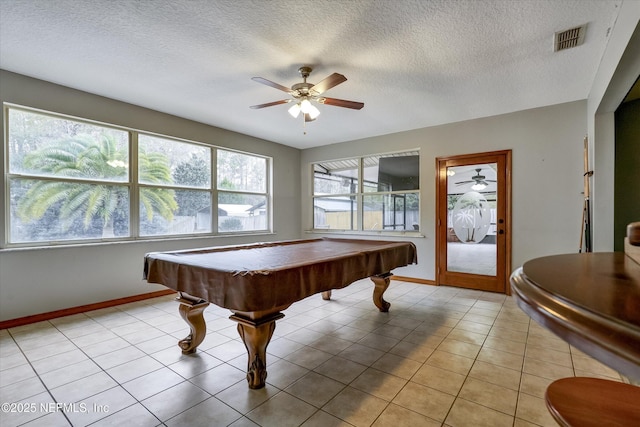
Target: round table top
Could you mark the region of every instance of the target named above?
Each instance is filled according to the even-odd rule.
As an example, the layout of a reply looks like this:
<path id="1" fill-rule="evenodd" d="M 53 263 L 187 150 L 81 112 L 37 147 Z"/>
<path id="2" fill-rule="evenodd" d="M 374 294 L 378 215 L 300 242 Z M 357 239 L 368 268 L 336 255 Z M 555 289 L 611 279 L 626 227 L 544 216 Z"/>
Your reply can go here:
<path id="1" fill-rule="evenodd" d="M 620 252 L 569 254 L 543 257 L 526 262 L 523 266 L 523 271 L 527 278 L 540 287 L 571 304 L 593 312 L 600 316 L 607 316 L 614 321 L 625 322 L 640 328 L 640 265 Z"/>
<path id="2" fill-rule="evenodd" d="M 601 427 L 606 426 L 640 426 L 640 388 L 632 385 L 596 378 L 572 377 L 554 381 L 546 390 L 545 399 L 548 409 L 556 421 L 562 426 Z"/>
<path id="3" fill-rule="evenodd" d="M 512 274 L 511 283 L 513 294 L 519 306 L 534 319 L 579 349 L 629 377 L 640 380 L 640 265 L 622 252 L 558 255 L 539 258 L 527 262 Z"/>

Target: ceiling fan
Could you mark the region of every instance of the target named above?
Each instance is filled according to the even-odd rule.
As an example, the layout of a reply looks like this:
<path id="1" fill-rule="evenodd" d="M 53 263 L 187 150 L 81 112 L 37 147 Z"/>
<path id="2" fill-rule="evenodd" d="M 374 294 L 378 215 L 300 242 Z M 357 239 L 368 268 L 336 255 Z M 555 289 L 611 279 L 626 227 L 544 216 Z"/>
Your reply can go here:
<path id="1" fill-rule="evenodd" d="M 457 182 L 454 184 L 459 185 L 474 183 L 471 187 L 472 189 L 477 191 L 485 189 L 489 184 L 489 182 L 496 182 L 496 180 L 487 180 L 485 176 L 480 174 L 482 168 L 478 168 L 474 170 L 476 171 L 476 175 L 472 176 L 470 180 Z"/>
<path id="2" fill-rule="evenodd" d="M 287 111 L 295 118 L 302 112 L 306 123 L 316 119 L 320 112 L 311 102 L 359 110 L 363 108 L 364 103 L 320 96 L 326 91 L 342 83 L 348 79 L 345 76 L 337 73 L 332 74 L 323 80 L 316 84 L 308 83 L 307 80 L 313 68 L 306 66 L 302 66 L 298 70 L 303 79 L 303 83 L 296 83 L 290 89 L 284 86 L 261 77 L 253 77 L 252 80 L 280 90 L 289 94 L 292 98 L 257 105 L 249 106 L 253 109 L 259 109 L 272 106 L 294 102 L 296 103 Z"/>

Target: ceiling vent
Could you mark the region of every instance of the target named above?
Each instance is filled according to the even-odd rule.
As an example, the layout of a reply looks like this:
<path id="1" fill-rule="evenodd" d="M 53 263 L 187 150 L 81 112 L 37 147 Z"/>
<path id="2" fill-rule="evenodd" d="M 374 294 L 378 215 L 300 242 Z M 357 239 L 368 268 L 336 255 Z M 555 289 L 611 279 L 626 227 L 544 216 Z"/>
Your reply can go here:
<path id="1" fill-rule="evenodd" d="M 586 30 L 586 24 L 581 26 L 570 29 L 564 31 L 556 32 L 554 35 L 554 52 L 576 47 L 583 44 Z"/>

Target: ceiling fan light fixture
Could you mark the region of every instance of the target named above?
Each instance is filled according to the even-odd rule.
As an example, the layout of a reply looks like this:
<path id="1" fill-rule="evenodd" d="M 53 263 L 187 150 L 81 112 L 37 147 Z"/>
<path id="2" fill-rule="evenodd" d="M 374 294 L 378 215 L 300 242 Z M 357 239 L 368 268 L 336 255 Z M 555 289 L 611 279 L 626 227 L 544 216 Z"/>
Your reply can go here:
<path id="1" fill-rule="evenodd" d="M 288 93 L 292 98 L 250 106 L 251 109 L 260 109 L 292 102 L 295 103 L 287 110 L 292 117 L 297 118 L 301 111 L 304 116 L 305 122 L 314 120 L 320 115 L 320 111 L 311 101 L 318 103 L 357 110 L 364 108 L 364 103 L 333 98 L 321 97 L 320 95 L 332 88 L 346 81 L 346 77 L 338 73 L 334 73 L 316 84 L 307 83 L 307 79 L 312 70 L 310 66 L 304 66 L 299 68 L 300 75 L 303 77 L 304 82 L 295 84 L 290 88 L 261 77 L 252 77 L 252 80 L 279 90 Z"/>
<path id="2" fill-rule="evenodd" d="M 300 107 L 302 112 L 306 114 L 309 113 L 310 113 L 311 109 L 312 106 L 310 101 L 307 99 L 303 99 L 300 103 Z"/>
<path id="3" fill-rule="evenodd" d="M 307 114 L 309 115 L 311 119 L 315 119 L 320 115 L 320 111 L 314 106 L 310 104 L 308 110 Z"/>
<path id="4" fill-rule="evenodd" d="M 297 118 L 301 110 L 301 107 L 299 103 L 297 103 L 287 110 L 292 117 Z"/>
<path id="5" fill-rule="evenodd" d="M 487 186 L 486 184 L 479 182 L 477 182 L 471 186 L 472 189 L 476 191 L 480 191 L 486 188 Z"/>

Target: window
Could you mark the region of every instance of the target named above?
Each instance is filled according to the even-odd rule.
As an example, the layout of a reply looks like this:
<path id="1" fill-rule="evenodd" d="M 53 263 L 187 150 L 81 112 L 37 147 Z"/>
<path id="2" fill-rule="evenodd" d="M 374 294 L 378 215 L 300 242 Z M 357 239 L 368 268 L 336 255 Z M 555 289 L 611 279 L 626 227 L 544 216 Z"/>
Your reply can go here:
<path id="1" fill-rule="evenodd" d="M 220 233 L 239 231 L 267 230 L 267 197 L 266 190 L 267 186 L 266 177 L 267 164 L 266 159 L 235 152 L 217 150 L 217 176 L 218 198 L 218 221 Z"/>
<path id="2" fill-rule="evenodd" d="M 419 152 L 407 152 L 331 161 L 320 162 L 313 165 L 314 180 L 313 178 L 314 229 L 333 230 L 360 230 L 401 231 L 419 230 Z"/>
<path id="3" fill-rule="evenodd" d="M 8 244 L 29 245 L 111 239 L 131 239 L 140 237 L 171 236 L 262 231 L 269 230 L 269 158 L 262 157 L 107 125 L 93 123 L 16 107 L 7 107 L 7 178 L 8 190 L 7 216 L 9 225 L 6 239 Z"/>

